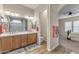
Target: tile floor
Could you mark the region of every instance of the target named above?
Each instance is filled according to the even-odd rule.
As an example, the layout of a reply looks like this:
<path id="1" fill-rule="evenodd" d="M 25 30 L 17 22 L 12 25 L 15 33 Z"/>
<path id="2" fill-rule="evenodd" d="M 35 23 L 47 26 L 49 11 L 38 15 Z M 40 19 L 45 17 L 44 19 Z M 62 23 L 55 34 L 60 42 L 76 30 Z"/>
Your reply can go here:
<path id="1" fill-rule="evenodd" d="M 60 41 L 60 45 L 61 45 L 66 48 L 72 50 L 78 54 L 79 54 L 79 41 L 69 40 L 68 40 L 64 37 L 63 37 L 58 41 Z"/>
<path id="2" fill-rule="evenodd" d="M 40 47 L 31 51 L 25 53 L 28 54 L 75 54 L 77 52 L 73 52 L 72 50 L 67 49 L 62 46 L 58 46 L 57 48 L 50 52 L 48 51 L 47 50 L 45 45 L 41 45 Z"/>
<path id="3" fill-rule="evenodd" d="M 46 46 L 46 44 L 43 44 L 39 46 L 37 45 L 38 46 L 34 45 L 36 46 L 32 46 L 32 48 L 26 48 L 28 47 L 19 49 L 18 50 L 7 53 L 8 54 L 76 54 L 76 52 L 74 52 L 71 50 L 67 49 L 62 46 L 58 46 L 57 48 L 52 51 L 51 52 L 47 51 Z"/>
<path id="4" fill-rule="evenodd" d="M 61 39 L 60 42 L 60 46 L 59 46 L 55 49 L 52 51 L 51 52 L 47 51 L 46 43 L 40 45 L 40 46 L 36 44 L 32 45 L 28 47 L 22 48 L 8 53 L 6 54 L 78 54 L 79 50 L 79 42 L 76 42 L 71 40 Z"/>

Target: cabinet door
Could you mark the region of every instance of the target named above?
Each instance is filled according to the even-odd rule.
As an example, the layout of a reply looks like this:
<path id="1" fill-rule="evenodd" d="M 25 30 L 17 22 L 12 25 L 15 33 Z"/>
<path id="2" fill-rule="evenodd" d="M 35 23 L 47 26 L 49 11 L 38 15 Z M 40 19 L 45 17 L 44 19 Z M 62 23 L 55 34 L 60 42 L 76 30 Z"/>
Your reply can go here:
<path id="1" fill-rule="evenodd" d="M 0 52 L 1 50 L 1 37 L 0 39 Z"/>
<path id="2" fill-rule="evenodd" d="M 22 35 L 21 37 L 22 39 L 21 38 L 22 47 L 27 45 L 27 35 Z"/>
<path id="3" fill-rule="evenodd" d="M 28 34 L 28 44 L 31 44 L 36 42 L 36 34 Z"/>
<path id="4" fill-rule="evenodd" d="M 13 36 L 12 39 L 12 44 L 13 42 L 12 47 L 14 49 L 22 47 L 21 46 L 21 40 L 20 36 Z"/>
<path id="5" fill-rule="evenodd" d="M 1 39 L 1 51 L 7 51 L 12 49 L 12 38 L 10 37 L 4 37 L 2 38 Z"/>

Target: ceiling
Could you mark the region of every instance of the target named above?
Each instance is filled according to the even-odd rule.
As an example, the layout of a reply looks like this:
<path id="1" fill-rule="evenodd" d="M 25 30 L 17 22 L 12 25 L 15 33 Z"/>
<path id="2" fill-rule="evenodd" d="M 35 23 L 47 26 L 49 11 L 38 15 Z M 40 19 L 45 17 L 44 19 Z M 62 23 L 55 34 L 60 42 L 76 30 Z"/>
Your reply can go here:
<path id="1" fill-rule="evenodd" d="M 34 8 L 38 7 L 39 4 L 23 4 L 23 6 L 28 7 L 32 9 L 36 9 Z"/>
<path id="2" fill-rule="evenodd" d="M 59 16 L 64 15 L 70 11 L 74 13 L 75 12 L 79 12 L 79 4 L 67 4 L 60 10 L 59 15 L 61 15 Z M 32 9 L 33 9 L 37 8 L 39 4 L 23 4 L 23 6 L 28 7 Z"/>
<path id="3" fill-rule="evenodd" d="M 79 12 L 79 4 L 68 4 L 66 5 L 60 10 L 59 15 L 64 15 L 68 13 L 69 11 L 73 13 L 77 12 L 78 14 Z"/>

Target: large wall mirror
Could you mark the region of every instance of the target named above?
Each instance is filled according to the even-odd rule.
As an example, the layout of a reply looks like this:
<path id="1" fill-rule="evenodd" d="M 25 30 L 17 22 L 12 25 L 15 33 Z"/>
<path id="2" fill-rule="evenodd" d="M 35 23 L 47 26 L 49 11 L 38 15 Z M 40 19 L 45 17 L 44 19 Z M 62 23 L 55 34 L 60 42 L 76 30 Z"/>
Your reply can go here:
<path id="1" fill-rule="evenodd" d="M 4 26 L 1 28 L 5 28 L 2 30 L 6 30 L 3 32 L 20 32 L 27 31 L 27 19 L 19 17 L 16 17 L 5 15 L 5 19 L 4 17 L 0 17 L 0 26 Z"/>

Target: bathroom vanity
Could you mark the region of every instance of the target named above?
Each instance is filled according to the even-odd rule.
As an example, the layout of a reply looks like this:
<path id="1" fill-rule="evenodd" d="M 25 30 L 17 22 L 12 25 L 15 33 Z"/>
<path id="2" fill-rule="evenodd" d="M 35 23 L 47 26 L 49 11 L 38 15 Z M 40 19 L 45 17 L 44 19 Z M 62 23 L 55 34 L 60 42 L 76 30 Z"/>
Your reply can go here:
<path id="1" fill-rule="evenodd" d="M 0 53 L 8 52 L 9 51 L 20 48 L 25 47 L 29 45 L 33 44 L 37 42 L 37 32 L 35 31 L 36 32 L 32 31 L 34 32 L 24 32 L 12 33 L 0 34 Z"/>

